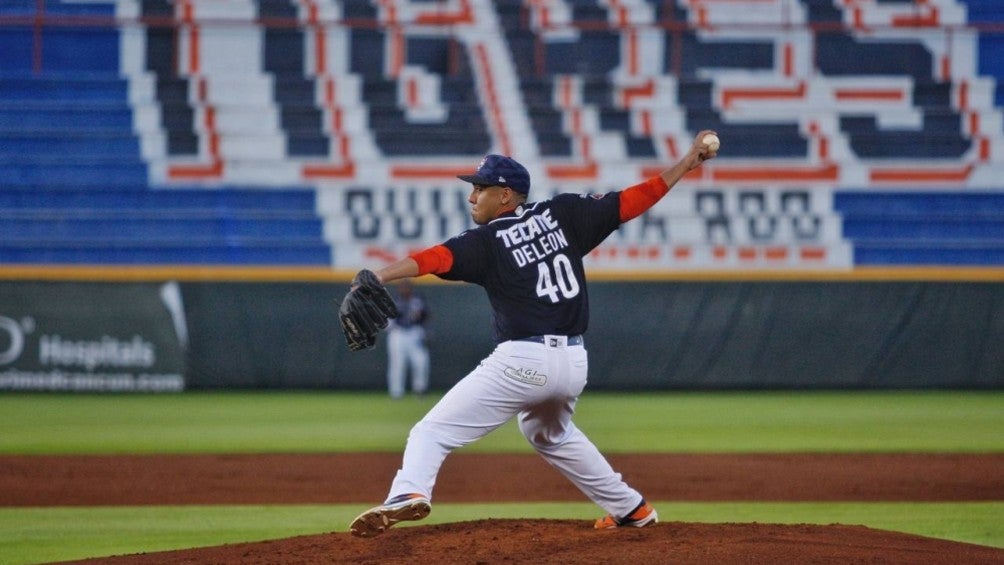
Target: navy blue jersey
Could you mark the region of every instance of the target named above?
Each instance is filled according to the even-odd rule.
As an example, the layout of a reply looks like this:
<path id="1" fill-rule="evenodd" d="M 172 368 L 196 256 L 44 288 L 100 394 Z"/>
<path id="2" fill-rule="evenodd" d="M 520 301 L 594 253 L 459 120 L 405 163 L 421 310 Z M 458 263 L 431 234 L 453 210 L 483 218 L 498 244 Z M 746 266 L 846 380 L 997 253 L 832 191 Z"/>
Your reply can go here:
<path id="1" fill-rule="evenodd" d="M 398 295 L 395 300 L 399 313 L 398 317 L 394 319 L 396 327 L 405 328 L 424 325 L 428 316 L 427 304 L 423 298 L 415 293 L 406 298 L 404 296 Z"/>
<path id="2" fill-rule="evenodd" d="M 588 298 L 582 258 L 619 227 L 619 191 L 604 195 L 584 196 L 565 193 L 547 201 L 526 204 L 486 224 L 467 231 L 443 243 L 454 255 L 451 270 L 439 275 L 443 279 L 471 282 L 486 289 L 493 311 L 493 330 L 497 342 L 544 334 L 575 335 L 584 333 L 588 326 Z"/>

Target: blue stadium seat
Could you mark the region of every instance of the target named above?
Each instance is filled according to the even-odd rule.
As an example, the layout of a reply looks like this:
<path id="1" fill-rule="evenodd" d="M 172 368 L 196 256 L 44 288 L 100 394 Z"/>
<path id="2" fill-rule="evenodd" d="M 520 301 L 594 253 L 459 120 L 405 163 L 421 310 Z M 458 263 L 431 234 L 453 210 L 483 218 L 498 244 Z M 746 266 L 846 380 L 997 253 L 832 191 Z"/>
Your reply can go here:
<path id="1" fill-rule="evenodd" d="M 0 193 L 0 212 L 67 213 L 84 210 L 95 212 L 106 210 L 126 210 L 147 213 L 160 211 L 169 212 L 196 212 L 205 214 L 214 211 L 219 214 L 276 211 L 280 213 L 300 217 L 313 214 L 315 210 L 315 196 L 313 190 L 305 187 L 292 187 L 269 189 L 246 187 L 208 190 L 198 187 L 187 188 L 175 186 L 165 189 L 150 189 L 144 184 L 108 185 L 99 190 L 67 186 L 49 187 L 31 187 L 21 190 L 6 190 Z"/>
<path id="2" fill-rule="evenodd" d="M 554 157 L 558 158 L 565 157 L 570 157 L 573 155 L 572 146 L 572 140 L 567 136 L 563 134 L 542 134 L 538 133 L 538 144 L 540 152 L 543 157 Z"/>
<path id="3" fill-rule="evenodd" d="M 351 23 L 356 24 L 371 23 L 377 21 L 378 11 L 377 6 L 370 2 L 351 0 L 342 2 L 343 17 Z"/>
<path id="4" fill-rule="evenodd" d="M 883 40 L 880 48 L 863 40 L 858 40 L 848 33 L 840 31 L 821 31 L 816 34 L 815 64 L 822 73 L 829 76 L 870 75 L 912 76 L 919 81 L 932 81 L 932 56 L 922 43 L 905 41 L 897 43 Z"/>
<path id="5" fill-rule="evenodd" d="M 45 134 L 41 133 L 0 133 L 0 162 L 12 158 L 23 159 L 30 156 L 43 157 L 56 155 L 65 160 L 68 155 L 86 160 L 92 157 L 108 157 L 115 158 L 121 155 L 139 155 L 139 142 L 131 132 L 122 133 L 118 131 L 64 131 Z"/>
<path id="6" fill-rule="evenodd" d="M 739 41 L 733 42 L 711 41 L 704 42 L 692 31 L 682 32 L 679 43 L 674 40 L 674 31 L 667 31 L 665 37 L 664 73 L 669 74 L 679 73 L 680 79 L 695 80 L 702 69 L 731 69 L 770 70 L 774 68 L 774 44 L 770 41 Z M 672 66 L 674 60 L 680 60 L 681 67 L 675 70 Z"/>
<path id="7" fill-rule="evenodd" d="M 75 72 L 89 71 L 103 73 L 113 73 L 118 71 L 120 59 L 118 31 L 115 27 L 95 26 L 72 27 L 50 26 L 42 29 L 40 60 L 48 72 L 56 72 L 60 71 Z M 96 15 L 83 13 L 84 17 Z M 68 16 L 73 14 L 66 13 L 58 15 Z M 101 6 L 94 3 L 93 8 Z"/>
<path id="8" fill-rule="evenodd" d="M 854 264 L 859 265 L 900 265 L 997 266 L 1004 264 L 1004 243 L 963 245 L 956 244 L 935 246 L 927 242 L 896 242 L 854 241 Z"/>
<path id="9" fill-rule="evenodd" d="M 101 74 L 64 74 L 47 73 L 40 77 L 9 75 L 0 80 L 0 100 L 5 102 L 20 101 L 52 101 L 103 102 L 126 102 L 127 81 L 115 75 Z"/>
<path id="10" fill-rule="evenodd" d="M 96 2 L 70 2 L 62 0 L 45 0 L 44 6 L 45 14 L 67 16 L 113 16 L 115 12 L 115 3 L 108 1 L 102 3 Z"/>
<path id="11" fill-rule="evenodd" d="M 841 191 L 836 194 L 834 204 L 836 210 L 845 215 L 895 216 L 908 215 L 926 216 L 947 215 L 962 217 L 995 216 L 1004 216 L 1004 192 L 954 192 L 936 191 L 914 192 L 886 192 L 870 190 Z"/>
<path id="12" fill-rule="evenodd" d="M 553 108 L 553 81 L 551 77 L 537 77 L 533 78 L 527 77 L 521 79 L 520 86 L 520 90 L 526 105 L 531 108 Z"/>
<path id="13" fill-rule="evenodd" d="M 0 242 L 0 263 L 13 264 L 104 264 L 145 265 L 168 264 L 245 265 L 314 265 L 321 266 L 330 264 L 331 252 L 327 245 L 320 242 L 296 243 L 259 243 L 249 245 L 238 242 L 209 244 L 201 241 L 188 242 L 180 241 L 167 243 L 135 243 L 128 245 L 106 245 L 88 246 L 69 242 L 58 245 L 41 246 L 33 242 L 21 244 Z"/>
<path id="14" fill-rule="evenodd" d="M 132 110 L 120 104 L 96 104 L 38 103 L 29 102 L 7 103 L 0 101 L 0 137 L 6 132 L 14 133 L 21 132 L 57 132 L 66 131 L 74 134 L 83 132 L 128 131 L 132 125 Z"/>
<path id="15" fill-rule="evenodd" d="M 961 0 L 967 6 L 968 18 L 968 23 L 999 23 L 1004 22 L 1004 3 L 997 0 Z"/>
<path id="16" fill-rule="evenodd" d="M 999 32 L 995 34 L 981 33 L 979 40 L 978 69 L 981 74 L 994 77 L 997 82 L 994 100 L 995 106 L 1004 107 L 1004 59 L 1001 55 L 1004 51 L 1004 33 Z"/>
<path id="17" fill-rule="evenodd" d="M 105 186 L 114 186 L 124 184 L 134 184 L 138 186 L 147 186 L 148 180 L 146 164 L 141 162 L 136 158 L 128 160 L 117 157 L 110 162 L 82 164 L 68 163 L 56 156 L 49 162 L 39 162 L 36 158 L 33 162 L 20 164 L 8 163 L 4 165 L 5 188 L 19 187 L 23 188 L 60 186 L 101 188 Z"/>
<path id="18" fill-rule="evenodd" d="M 230 264 L 331 264 L 331 247 L 323 240 L 321 219 L 316 215 L 314 190 L 304 187 L 281 189 L 173 187 L 162 191 L 151 188 L 128 104 L 126 82 L 115 72 L 69 72 L 57 69 L 38 75 L 16 71 L 0 73 L 0 160 L 4 189 L 0 193 L 0 263 Z M 194 153 L 197 148 L 186 81 L 167 72 L 156 81 L 166 112 L 162 122 L 176 127 L 167 131 L 168 146 Z M 306 101 L 302 84 L 288 83 L 286 120 L 291 144 L 311 142 L 312 121 L 320 112 Z"/>
<path id="19" fill-rule="evenodd" d="M 687 13 L 685 9 L 680 7 L 677 2 L 664 0 L 646 0 L 648 4 L 652 7 L 654 11 L 655 21 L 661 23 L 669 23 L 673 22 L 678 23 L 687 22 Z"/>
<path id="20" fill-rule="evenodd" d="M 579 0 L 571 3 L 572 18 L 573 22 L 581 24 L 586 23 L 603 23 L 607 21 L 608 15 L 607 9 L 594 2 L 590 4 L 588 0 Z"/>
<path id="21" fill-rule="evenodd" d="M 832 0 L 799 0 L 806 8 L 809 22 L 815 24 L 838 24 L 842 23 L 843 19 L 842 11 L 836 7 Z"/>
<path id="22" fill-rule="evenodd" d="M 971 141 L 961 133 L 961 117 L 951 112 L 939 112 L 935 110 L 925 116 L 923 127 L 919 130 L 885 130 L 878 128 L 875 115 L 841 117 L 840 122 L 841 130 L 848 134 L 850 144 L 857 155 L 867 158 L 958 158 L 971 148 Z"/>
<path id="23" fill-rule="evenodd" d="M 786 124 L 770 123 L 735 123 L 722 120 L 720 114 L 714 107 L 712 101 L 712 83 L 703 81 L 689 80 L 678 83 L 678 97 L 681 103 L 686 109 L 686 122 L 689 130 L 713 129 L 724 139 L 729 139 L 729 155 L 739 157 L 806 157 L 808 153 L 808 141 L 801 132 L 797 123 Z"/>
<path id="24" fill-rule="evenodd" d="M 501 26 L 507 34 L 517 31 L 526 31 L 525 28 L 526 9 L 521 0 L 495 0 L 493 4 Z"/>
<path id="25" fill-rule="evenodd" d="M 373 61 L 384 61 L 385 39 L 385 34 L 379 30 L 362 27 L 352 27 L 349 32 L 350 40 L 350 71 L 360 75 L 365 79 L 382 79 L 384 74 L 382 67 Z"/>
<path id="26" fill-rule="evenodd" d="M 146 62 L 146 69 L 155 75 L 155 97 L 161 109 L 161 123 L 167 137 L 167 151 L 169 155 L 197 155 L 199 146 L 198 137 L 195 131 L 194 110 L 188 102 L 189 82 L 187 78 L 178 76 L 174 62 L 174 53 L 176 46 L 173 29 L 148 26 L 145 30 Z M 164 0 L 145 0 L 142 4 L 142 14 L 146 17 L 173 17 L 173 7 Z"/>
<path id="27" fill-rule="evenodd" d="M 315 84 L 305 75 L 304 32 L 301 28 L 269 28 L 264 31 L 264 69 L 276 76 L 274 98 L 279 110 L 281 125 L 287 136 L 287 150 L 290 155 L 298 157 L 313 156 L 326 156 L 329 152 L 329 141 L 323 130 L 321 109 L 315 105 Z M 260 12 L 261 16 L 296 18 L 296 8 L 288 2 L 261 4 Z"/>
<path id="28" fill-rule="evenodd" d="M 454 49 L 450 42 L 441 38 L 409 37 L 406 41 L 406 52 L 408 64 L 420 66 L 430 72 L 446 76 L 452 74 L 450 66 L 451 58 L 451 53 Z"/>
<path id="29" fill-rule="evenodd" d="M 474 91 L 474 86 L 470 77 L 449 77 L 444 79 L 443 93 L 453 93 L 454 100 L 444 99 L 447 115 L 442 123 L 415 123 L 408 120 L 405 111 L 397 105 L 397 82 L 385 79 L 375 79 L 364 80 L 363 91 L 369 107 L 369 124 L 378 147 L 388 156 L 403 155 L 482 155 L 490 149 L 491 141 L 481 106 L 468 101 Z"/>
<path id="30" fill-rule="evenodd" d="M 599 114 L 600 128 L 604 131 L 613 131 L 622 132 L 628 156 L 632 158 L 655 158 L 657 154 L 651 137 L 644 137 L 631 134 L 629 111 L 612 108 L 601 108 Z"/>
<path id="31" fill-rule="evenodd" d="M 937 214 L 927 216 L 897 217 L 886 214 L 878 216 L 854 217 L 844 217 L 843 222 L 844 235 L 855 240 L 887 239 L 919 242 L 941 240 L 954 242 L 969 241 L 994 241 L 1004 244 L 1004 215 L 995 217 L 952 218 Z"/>
<path id="32" fill-rule="evenodd" d="M 105 244 L 148 242 L 189 242 L 202 241 L 208 244 L 225 241 L 258 240 L 275 242 L 290 241 L 321 242 L 321 221 L 312 214 L 307 217 L 260 217 L 249 214 L 243 217 L 233 213 L 215 217 L 195 212 L 182 213 L 161 211 L 138 213 L 119 210 L 97 212 L 45 212 L 29 214 L 22 212 L 0 224 L 0 238 L 7 242 L 34 242 L 50 244 L 71 241 L 78 243 Z"/>
<path id="33" fill-rule="evenodd" d="M 38 5 L 37 0 L 8 0 L 0 4 L 0 15 L 9 16 L 32 16 L 36 14 Z"/>
<path id="34" fill-rule="evenodd" d="M 600 30 L 582 30 L 576 39 L 550 41 L 545 43 L 545 73 L 550 75 L 561 74 L 572 74 L 603 77 L 620 64 L 620 36 L 616 31 Z"/>
<path id="35" fill-rule="evenodd" d="M 383 69 L 373 63 L 375 53 L 383 53 L 386 32 L 377 30 L 353 28 L 350 33 L 351 69 L 362 77 L 362 97 L 368 106 L 369 124 L 378 148 L 387 156 L 412 155 L 421 156 L 438 154 L 479 156 L 489 151 L 491 140 L 478 98 L 466 51 L 452 47 L 446 39 L 415 37 L 407 38 L 406 44 L 407 64 L 423 67 L 425 71 L 441 76 L 440 101 L 447 108 L 445 121 L 437 123 L 418 123 L 410 121 L 398 102 L 398 81 L 384 77 Z"/>
<path id="36" fill-rule="evenodd" d="M 158 191 L 138 183 L 131 186 L 73 189 L 66 187 L 11 190 L 0 193 L 0 212 L 6 219 L 0 226 L 0 263 L 142 263 L 295 264 L 330 264 L 331 250 L 322 237 L 322 224 L 315 211 L 315 191 L 304 187 L 291 187 L 283 189 L 229 188 L 210 191 L 200 188 L 175 187 Z"/>
<path id="37" fill-rule="evenodd" d="M 942 264 L 947 265 L 1000 265 L 1004 259 L 1004 192 L 881 192 L 862 190 L 837 192 L 834 199 L 834 209 L 843 216 L 843 234 L 854 242 L 855 264 L 870 265 Z"/>

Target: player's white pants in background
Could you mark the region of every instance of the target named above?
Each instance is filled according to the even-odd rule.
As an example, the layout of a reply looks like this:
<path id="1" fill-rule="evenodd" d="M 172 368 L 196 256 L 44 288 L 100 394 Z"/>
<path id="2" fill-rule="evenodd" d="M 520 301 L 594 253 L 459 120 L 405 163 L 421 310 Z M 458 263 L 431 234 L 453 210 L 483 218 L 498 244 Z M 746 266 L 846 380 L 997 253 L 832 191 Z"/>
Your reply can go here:
<path id="1" fill-rule="evenodd" d="M 453 387 L 410 432 L 401 467 L 393 481 L 388 498 L 407 493 L 418 493 L 431 498 L 437 475 L 445 458 L 452 450 L 477 440 L 501 426 L 511 418 L 517 415 L 520 430 L 537 451 L 594 502 L 613 516 L 626 516 L 640 504 L 642 496 L 623 481 L 595 446 L 572 422 L 576 401 L 586 385 L 588 368 L 587 352 L 582 345 L 567 346 L 565 336 L 545 336 L 545 344 L 525 341 L 504 341 L 475 369 Z"/>
<path id="2" fill-rule="evenodd" d="M 407 370 L 410 366 L 412 379 L 412 391 L 419 394 L 426 393 L 428 386 L 429 360 L 428 351 L 424 343 L 425 335 L 425 329 L 420 326 L 394 327 L 388 332 L 388 367 L 387 378 L 389 395 L 394 398 L 400 398 L 405 394 Z"/>

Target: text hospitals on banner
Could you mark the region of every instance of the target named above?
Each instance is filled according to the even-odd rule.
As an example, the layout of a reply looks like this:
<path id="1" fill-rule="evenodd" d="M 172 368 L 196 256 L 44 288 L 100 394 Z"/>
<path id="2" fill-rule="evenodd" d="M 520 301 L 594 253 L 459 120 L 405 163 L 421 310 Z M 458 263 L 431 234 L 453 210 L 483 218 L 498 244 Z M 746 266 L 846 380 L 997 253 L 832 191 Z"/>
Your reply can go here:
<path id="1" fill-rule="evenodd" d="M 173 392 L 185 389 L 184 371 L 187 335 L 180 291 L 177 283 L 139 284 L 4 282 L 0 287 L 0 390 L 74 391 L 87 392 Z"/>

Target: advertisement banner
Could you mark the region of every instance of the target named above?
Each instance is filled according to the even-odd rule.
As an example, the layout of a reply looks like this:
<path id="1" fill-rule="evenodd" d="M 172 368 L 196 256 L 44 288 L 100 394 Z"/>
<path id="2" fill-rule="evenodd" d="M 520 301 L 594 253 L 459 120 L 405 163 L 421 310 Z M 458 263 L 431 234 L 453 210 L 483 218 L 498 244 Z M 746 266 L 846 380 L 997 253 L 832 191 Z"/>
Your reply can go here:
<path id="1" fill-rule="evenodd" d="M 187 333 L 178 283 L 134 284 L 10 282 L 1 282 L 0 287 L 0 390 L 70 391 L 89 392 L 175 392 L 185 389 L 184 372 Z"/>

